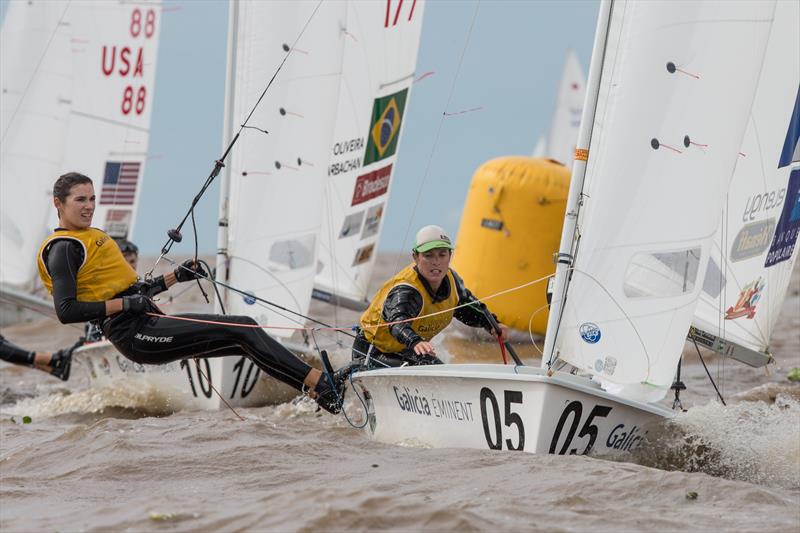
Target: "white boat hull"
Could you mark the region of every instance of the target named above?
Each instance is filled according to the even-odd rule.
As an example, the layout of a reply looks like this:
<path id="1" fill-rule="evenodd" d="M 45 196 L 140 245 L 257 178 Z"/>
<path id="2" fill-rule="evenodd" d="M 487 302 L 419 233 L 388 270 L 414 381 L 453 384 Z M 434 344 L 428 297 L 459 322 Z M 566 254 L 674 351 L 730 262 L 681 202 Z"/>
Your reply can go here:
<path id="1" fill-rule="evenodd" d="M 145 387 L 153 394 L 159 409 L 166 408 L 173 411 L 188 409 L 203 410 L 212 410 L 225 406 L 215 390 L 232 406 L 253 407 L 282 403 L 298 395 L 296 390 L 266 375 L 249 358 L 238 356 L 211 358 L 199 358 L 200 373 L 194 360 L 178 361 L 163 365 L 142 365 L 129 360 L 118 352 L 109 341 L 101 341 L 78 348 L 73 354 L 76 373 L 81 367 L 86 369 L 91 387 L 116 387 L 124 380 L 135 381 L 138 386 Z"/>
<path id="2" fill-rule="evenodd" d="M 353 381 L 357 392 L 362 395 L 368 408 L 368 433 L 373 440 L 394 444 L 407 444 L 437 448 L 468 448 L 524 451 L 530 453 L 585 454 L 613 455 L 633 450 L 640 445 L 650 428 L 674 414 L 670 410 L 612 396 L 587 379 L 562 372 L 548 378 L 540 368 L 494 365 L 437 365 L 375 370 L 354 374 Z"/>

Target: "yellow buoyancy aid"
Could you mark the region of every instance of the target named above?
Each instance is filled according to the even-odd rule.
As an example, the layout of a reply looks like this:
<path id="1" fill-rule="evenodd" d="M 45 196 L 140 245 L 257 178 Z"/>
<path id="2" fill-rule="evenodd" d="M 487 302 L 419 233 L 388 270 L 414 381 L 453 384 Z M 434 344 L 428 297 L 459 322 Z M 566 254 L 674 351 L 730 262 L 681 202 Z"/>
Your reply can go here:
<path id="1" fill-rule="evenodd" d="M 138 278 L 136 273 L 124 258 L 118 246 L 108 234 L 96 228 L 88 228 L 83 230 L 72 230 L 58 229 L 45 240 L 40 248 L 37 261 L 40 278 L 51 294 L 53 289 L 52 280 L 45 263 L 45 257 L 51 243 L 57 240 L 66 239 L 80 243 L 84 252 L 84 260 L 77 273 L 77 300 L 87 302 L 108 300 L 131 286 Z"/>
<path id="2" fill-rule="evenodd" d="M 399 285 L 408 285 L 414 288 L 420 293 L 423 303 L 421 311 L 417 316 L 421 317 L 411 322 L 412 329 L 426 341 L 430 340 L 450 323 L 454 314 L 453 308 L 458 305 L 458 296 L 454 277 L 452 271 L 448 270 L 447 277 L 450 287 L 450 294 L 446 299 L 435 303 L 420 279 L 419 275 L 412 264 L 402 270 L 382 286 L 361 318 L 360 323 L 364 336 L 378 350 L 385 353 L 394 353 L 401 352 L 408 348 L 392 336 L 389 327 L 381 325 L 385 323 L 382 314 L 384 303 L 391 289 Z M 430 316 L 426 316 L 440 311 L 448 311 Z"/>

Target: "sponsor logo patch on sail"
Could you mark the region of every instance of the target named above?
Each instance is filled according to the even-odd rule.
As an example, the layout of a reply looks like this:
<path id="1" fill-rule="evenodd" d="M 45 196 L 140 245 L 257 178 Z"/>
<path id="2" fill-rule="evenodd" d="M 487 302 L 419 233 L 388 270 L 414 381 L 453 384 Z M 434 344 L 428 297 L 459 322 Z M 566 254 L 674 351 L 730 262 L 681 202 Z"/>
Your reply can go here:
<path id="1" fill-rule="evenodd" d="M 756 306 L 761 296 L 761 292 L 765 285 L 764 280 L 760 277 L 745 286 L 740 293 L 736 303 L 727 309 L 724 318 L 726 320 L 731 320 L 743 317 L 750 319 L 754 318 L 756 311 Z"/>
<path id="2" fill-rule="evenodd" d="M 787 189 L 787 193 L 782 212 L 777 225 L 764 266 L 769 267 L 790 259 L 794 251 L 800 229 L 800 168 L 794 168 L 791 172 Z"/>
<path id="3" fill-rule="evenodd" d="M 340 239 L 356 235 L 361 230 L 362 222 L 364 215 L 364 211 L 362 210 L 351 214 L 346 217 L 340 230 L 339 237 Z"/>
<path id="4" fill-rule="evenodd" d="M 595 324 L 590 322 L 586 322 L 581 325 L 579 329 L 580 337 L 586 342 L 590 344 L 596 344 L 601 338 L 601 331 L 599 327 Z"/>
<path id="5" fill-rule="evenodd" d="M 373 171 L 358 177 L 355 186 L 351 206 L 354 206 L 365 202 L 371 199 L 381 196 L 387 192 L 389 187 L 392 167 L 391 163 L 390 165 Z"/>
<path id="6" fill-rule="evenodd" d="M 408 89 L 403 90 L 374 100 L 367 146 L 364 158 L 364 166 L 394 155 L 396 151 Z"/>
<path id="7" fill-rule="evenodd" d="M 106 214 L 104 229 L 107 234 L 115 238 L 127 238 L 131 220 L 131 210 L 121 209 L 109 209 Z"/>
<path id="8" fill-rule="evenodd" d="M 739 231 L 731 247 L 730 258 L 732 262 L 736 262 L 753 257 L 758 256 L 768 248 L 775 228 L 775 218 L 771 218 L 743 226 Z"/>
<path id="9" fill-rule="evenodd" d="M 356 266 L 368 262 L 371 258 L 375 247 L 374 243 L 358 249 L 355 256 L 352 266 Z"/>
<path id="10" fill-rule="evenodd" d="M 372 207 L 367 211 L 366 220 L 364 225 L 364 229 L 361 235 L 361 240 L 377 234 L 379 230 L 381 221 L 384 211 L 384 203 L 381 203 Z"/>
<path id="11" fill-rule="evenodd" d="M 603 359 L 596 359 L 594 365 L 595 371 L 599 373 L 603 372 L 609 375 L 613 375 L 616 368 L 617 362 L 616 358 L 611 356 L 607 356 Z"/>

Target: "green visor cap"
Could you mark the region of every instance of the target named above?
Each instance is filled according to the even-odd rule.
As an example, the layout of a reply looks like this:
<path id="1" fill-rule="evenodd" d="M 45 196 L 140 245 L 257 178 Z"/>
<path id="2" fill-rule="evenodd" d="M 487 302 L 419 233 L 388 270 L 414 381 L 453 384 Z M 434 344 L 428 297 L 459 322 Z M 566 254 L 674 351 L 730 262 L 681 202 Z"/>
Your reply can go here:
<path id="1" fill-rule="evenodd" d="M 438 248 L 446 248 L 451 250 L 455 249 L 443 228 L 438 226 L 432 225 L 424 227 L 417 233 L 413 250 L 419 253 Z"/>

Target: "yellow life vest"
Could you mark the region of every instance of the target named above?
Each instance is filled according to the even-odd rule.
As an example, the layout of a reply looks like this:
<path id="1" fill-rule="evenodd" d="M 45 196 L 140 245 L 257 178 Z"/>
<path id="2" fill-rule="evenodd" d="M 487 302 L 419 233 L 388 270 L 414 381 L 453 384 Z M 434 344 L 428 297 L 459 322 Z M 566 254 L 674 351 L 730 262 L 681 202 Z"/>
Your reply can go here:
<path id="1" fill-rule="evenodd" d="M 51 294 L 53 289 L 52 280 L 45 263 L 45 255 L 50 245 L 56 240 L 67 239 L 80 243 L 84 252 L 84 260 L 77 273 L 77 300 L 84 302 L 105 301 L 128 288 L 138 279 L 137 274 L 124 258 L 118 246 L 108 234 L 96 228 L 88 228 L 83 230 L 72 230 L 58 229 L 44 241 L 39 251 L 37 264 L 41 280 Z"/>
<path id="2" fill-rule="evenodd" d="M 399 285 L 408 285 L 416 289 L 422 297 L 423 303 L 421 311 L 417 316 L 422 317 L 411 322 L 412 329 L 426 341 L 430 340 L 450 323 L 454 314 L 453 308 L 458 305 L 458 296 L 454 277 L 452 271 L 448 270 L 447 277 L 451 288 L 449 296 L 445 300 L 435 303 L 420 279 L 419 275 L 412 264 L 402 270 L 382 286 L 360 319 L 361 328 L 366 339 L 378 350 L 385 353 L 395 353 L 404 351 L 408 348 L 392 336 L 388 326 L 382 326 L 385 322 L 382 316 L 384 303 L 391 289 Z M 426 316 L 445 310 L 449 311 L 431 316 Z"/>

